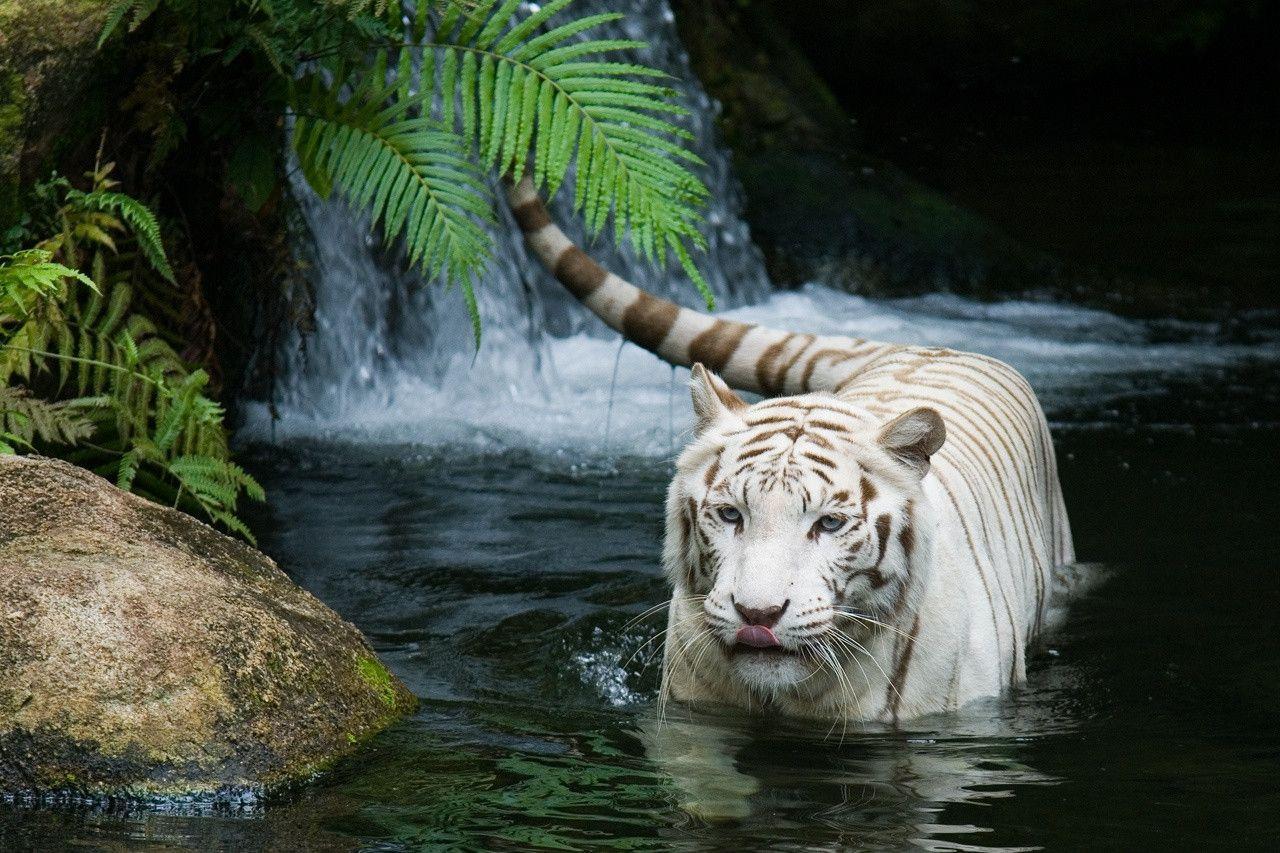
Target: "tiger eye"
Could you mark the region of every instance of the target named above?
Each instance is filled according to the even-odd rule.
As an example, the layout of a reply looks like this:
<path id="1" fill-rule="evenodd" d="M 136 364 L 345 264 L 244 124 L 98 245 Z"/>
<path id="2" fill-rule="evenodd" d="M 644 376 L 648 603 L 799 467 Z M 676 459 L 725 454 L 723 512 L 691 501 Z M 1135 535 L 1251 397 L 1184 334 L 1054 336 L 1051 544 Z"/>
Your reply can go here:
<path id="1" fill-rule="evenodd" d="M 742 513 L 735 507 L 726 505 L 718 508 L 717 512 L 721 520 L 729 524 L 735 525 L 741 523 L 742 519 Z"/>
<path id="2" fill-rule="evenodd" d="M 832 515 L 824 515 L 817 521 L 815 526 L 823 532 L 832 533 L 839 531 L 846 524 L 846 519 L 840 516 Z"/>

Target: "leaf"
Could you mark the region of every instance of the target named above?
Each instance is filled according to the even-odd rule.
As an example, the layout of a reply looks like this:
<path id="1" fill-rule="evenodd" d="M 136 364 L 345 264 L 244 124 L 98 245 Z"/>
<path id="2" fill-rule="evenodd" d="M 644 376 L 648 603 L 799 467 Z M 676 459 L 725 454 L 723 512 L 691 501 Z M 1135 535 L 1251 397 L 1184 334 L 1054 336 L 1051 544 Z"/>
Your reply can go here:
<path id="1" fill-rule="evenodd" d="M 175 277 L 164 250 L 160 227 L 155 215 L 145 204 L 123 193 L 99 189 L 85 194 L 74 190 L 68 193 L 68 198 L 87 210 L 106 211 L 116 213 L 127 223 L 147 261 L 167 281 L 174 283 Z"/>
<path id="2" fill-rule="evenodd" d="M 276 139 L 259 135 L 252 135 L 241 138 L 236 144 L 227 162 L 227 179 L 248 210 L 254 213 L 260 212 L 271 196 L 277 184 L 276 173 L 276 152 L 278 145 Z"/>
<path id="3" fill-rule="evenodd" d="M 340 85 L 313 85 L 294 89 L 308 94 L 294 103 L 302 129 L 294 138 L 296 152 L 305 169 L 322 176 L 354 204 L 369 209 L 388 243 L 403 238 L 411 262 L 422 266 L 429 275 L 462 275 L 482 269 L 488 258 L 489 242 L 482 225 L 492 221 L 491 201 L 477 165 L 467 158 L 463 139 L 446 126 L 425 117 L 407 117 L 410 104 L 382 88 L 362 87 L 344 101 Z"/>
<path id="4" fill-rule="evenodd" d="M 611 225 L 617 242 L 626 239 L 653 264 L 665 263 L 671 251 L 706 299 L 706 283 L 692 261 L 692 250 L 704 248 L 698 226 L 709 191 L 692 169 L 704 164 L 680 143 L 691 135 L 672 120 L 686 113 L 672 88 L 661 84 L 663 72 L 634 62 L 606 60 L 605 56 L 644 46 L 630 39 L 590 38 L 590 31 L 622 17 L 612 11 L 552 22 L 572 5 L 571 0 L 554 0 L 526 15 L 519 12 L 524 4 L 484 2 L 469 7 L 458 28 L 442 24 L 434 35 L 433 52 L 441 52 L 446 66 L 462 66 L 462 75 L 446 77 L 443 98 L 449 105 L 456 85 L 463 108 L 462 133 L 482 164 L 518 178 L 531 158 L 536 186 L 553 196 L 571 173 L 574 177 L 573 205 L 592 235 Z M 474 61 L 476 74 L 464 70 Z"/>

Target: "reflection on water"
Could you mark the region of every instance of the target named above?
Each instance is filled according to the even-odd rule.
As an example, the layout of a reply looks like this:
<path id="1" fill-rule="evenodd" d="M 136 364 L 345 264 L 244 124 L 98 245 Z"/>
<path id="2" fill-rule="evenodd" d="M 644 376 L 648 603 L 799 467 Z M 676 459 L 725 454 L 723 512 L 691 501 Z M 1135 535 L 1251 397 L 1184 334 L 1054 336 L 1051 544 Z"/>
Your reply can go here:
<path id="1" fill-rule="evenodd" d="M 1065 490 L 1082 558 L 1109 564 L 1113 579 L 1081 603 L 1030 668 L 1029 684 L 1009 696 L 895 730 L 869 725 L 828 728 L 672 708 L 661 726 L 654 717 L 658 662 L 645 667 L 644 642 L 663 627 L 661 615 L 627 624 L 665 595 L 657 561 L 667 463 L 650 457 L 608 459 L 510 450 L 491 456 L 445 448 L 297 444 L 255 457 L 273 501 L 254 522 L 264 546 L 294 577 L 364 629 L 395 671 L 425 700 L 422 710 L 320 784 L 246 816 L 0 809 L 0 849 L 174 849 L 624 849 L 941 850 L 1265 848 L 1277 809 L 1280 640 L 1268 629 L 1280 604 L 1274 464 L 1280 394 L 1272 363 L 1238 364 L 1145 381 L 1125 394 L 1068 394 L 1053 409 Z"/>

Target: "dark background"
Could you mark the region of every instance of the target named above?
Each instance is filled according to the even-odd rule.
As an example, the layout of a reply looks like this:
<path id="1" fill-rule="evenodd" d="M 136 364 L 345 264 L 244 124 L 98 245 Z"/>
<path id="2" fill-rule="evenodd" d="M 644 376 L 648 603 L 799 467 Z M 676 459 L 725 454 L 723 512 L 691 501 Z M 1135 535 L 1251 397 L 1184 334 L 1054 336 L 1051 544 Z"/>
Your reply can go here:
<path id="1" fill-rule="evenodd" d="M 1148 2 L 969 0 L 815 0 L 801 4 L 773 0 L 677 0 L 677 20 L 703 83 L 724 103 L 724 133 L 739 156 L 753 225 L 777 279 L 795 281 L 820 275 L 868 292 L 921 292 L 937 287 L 994 294 L 1025 289 L 1029 279 L 1046 291 L 1131 314 L 1216 315 L 1280 302 L 1280 3 L 1253 1 L 1155 0 Z M 815 207 L 832 222 L 835 238 L 813 225 Z M 840 187 L 847 202 L 831 201 L 832 187 Z"/>

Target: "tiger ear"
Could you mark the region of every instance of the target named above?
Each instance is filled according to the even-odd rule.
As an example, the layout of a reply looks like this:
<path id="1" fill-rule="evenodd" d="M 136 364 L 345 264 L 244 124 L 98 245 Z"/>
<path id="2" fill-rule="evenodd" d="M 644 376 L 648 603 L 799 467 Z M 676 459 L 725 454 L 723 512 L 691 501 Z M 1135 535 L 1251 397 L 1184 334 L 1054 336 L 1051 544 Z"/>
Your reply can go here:
<path id="1" fill-rule="evenodd" d="M 922 477 L 929 471 L 930 457 L 940 449 L 945 441 L 946 433 L 944 422 L 937 411 L 928 407 L 919 407 L 896 417 L 881 429 L 877 441 L 886 451 L 915 471 Z"/>
<path id="2" fill-rule="evenodd" d="M 718 377 L 707 371 L 701 363 L 695 363 L 692 368 L 692 375 L 690 385 L 693 409 L 697 420 L 695 432 L 700 435 L 722 417 L 743 411 L 747 408 L 747 403 L 739 397 Z"/>

